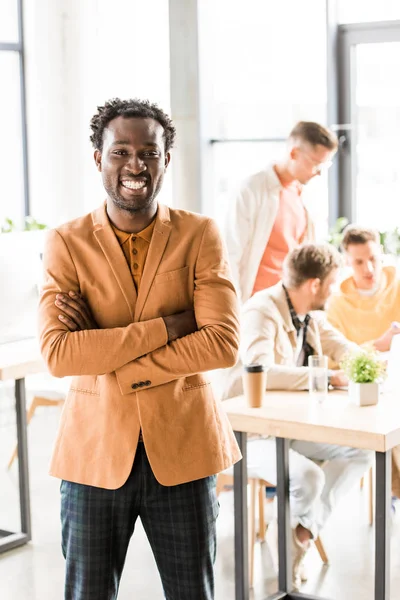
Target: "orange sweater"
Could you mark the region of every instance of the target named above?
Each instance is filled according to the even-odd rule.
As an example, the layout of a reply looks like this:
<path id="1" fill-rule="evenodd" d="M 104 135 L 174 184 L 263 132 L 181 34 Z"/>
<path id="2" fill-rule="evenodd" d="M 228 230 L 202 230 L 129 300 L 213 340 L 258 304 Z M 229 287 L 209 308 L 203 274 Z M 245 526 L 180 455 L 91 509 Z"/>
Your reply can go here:
<path id="1" fill-rule="evenodd" d="M 271 287 L 280 281 L 282 277 L 282 268 L 283 262 L 287 254 L 301 243 L 305 236 L 307 228 L 307 215 L 301 197 L 301 186 L 297 181 L 291 184 L 283 187 L 280 193 L 278 212 L 265 250 L 259 266 L 253 290 L 253 294 L 264 289 Z"/>

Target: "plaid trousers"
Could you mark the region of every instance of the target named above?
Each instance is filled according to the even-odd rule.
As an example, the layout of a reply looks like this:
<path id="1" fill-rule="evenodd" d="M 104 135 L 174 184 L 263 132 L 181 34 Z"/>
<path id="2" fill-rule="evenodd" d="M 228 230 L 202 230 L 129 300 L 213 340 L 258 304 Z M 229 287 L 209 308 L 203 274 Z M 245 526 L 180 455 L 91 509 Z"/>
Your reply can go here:
<path id="1" fill-rule="evenodd" d="M 216 495 L 216 476 L 170 487 L 163 486 L 157 482 L 152 472 L 143 443 L 139 443 L 132 471 L 126 483 L 119 489 L 109 490 L 65 481 L 61 482 L 61 502 L 62 548 L 66 563 L 65 600 L 113 600 L 117 598 L 119 584 L 130 539 L 134 530 L 136 519 L 140 517 L 154 555 L 161 578 L 166 600 L 214 600 L 214 578 L 213 569 L 216 553 L 216 521 L 218 514 L 218 503 Z"/>

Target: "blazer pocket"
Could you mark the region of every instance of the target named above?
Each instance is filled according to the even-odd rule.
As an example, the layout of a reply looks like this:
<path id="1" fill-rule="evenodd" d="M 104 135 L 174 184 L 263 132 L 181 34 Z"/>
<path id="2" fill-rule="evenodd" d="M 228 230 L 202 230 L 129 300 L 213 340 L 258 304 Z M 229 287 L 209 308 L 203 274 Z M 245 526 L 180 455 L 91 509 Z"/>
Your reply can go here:
<path id="1" fill-rule="evenodd" d="M 70 391 L 74 393 L 83 394 L 94 396 L 100 396 L 99 389 L 98 380 L 97 376 L 78 376 L 73 378 L 72 383 L 71 381 Z"/>
<path id="2" fill-rule="evenodd" d="M 192 307 L 193 297 L 193 290 L 194 286 L 190 285 L 189 276 L 189 266 L 175 270 L 157 274 L 154 279 L 152 290 L 153 294 L 153 298 L 156 302 L 162 315 L 169 315 L 184 311 Z"/>
<path id="3" fill-rule="evenodd" d="M 204 383 L 200 383 L 193 385 L 187 385 L 182 388 L 184 392 L 185 391 L 196 390 L 198 389 L 205 388 L 211 384 L 208 382 L 202 382 Z"/>
<path id="4" fill-rule="evenodd" d="M 189 268 L 190 267 L 186 266 L 179 269 L 174 270 L 162 273 L 159 273 L 155 275 L 153 284 L 154 286 L 165 283 L 169 283 L 183 281 L 187 281 L 188 276 L 189 272 Z"/>
<path id="5" fill-rule="evenodd" d="M 190 376 L 186 377 L 183 384 L 182 391 L 196 390 L 198 389 L 205 388 L 211 385 L 210 381 L 206 380 L 201 374 L 197 374 Z"/>

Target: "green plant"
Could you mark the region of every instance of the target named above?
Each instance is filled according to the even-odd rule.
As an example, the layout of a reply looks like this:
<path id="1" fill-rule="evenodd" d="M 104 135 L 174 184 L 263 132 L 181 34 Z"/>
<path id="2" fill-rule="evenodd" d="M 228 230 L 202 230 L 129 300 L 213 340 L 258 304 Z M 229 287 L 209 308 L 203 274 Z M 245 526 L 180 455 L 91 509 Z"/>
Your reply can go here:
<path id="1" fill-rule="evenodd" d="M 397 256 L 400 256 L 400 228 L 396 226 L 393 230 L 383 231 L 379 232 L 380 243 L 385 254 L 389 254 Z M 327 241 L 338 249 L 340 249 L 343 237 L 344 230 L 350 221 L 345 217 L 339 217 L 333 226 L 328 231 Z"/>
<path id="2" fill-rule="evenodd" d="M 348 225 L 349 221 L 346 217 L 339 217 L 336 221 L 334 225 L 329 229 L 327 241 L 338 249 L 339 249 L 343 238 L 343 232 L 346 226 Z"/>
<path id="3" fill-rule="evenodd" d="M 31 216 L 25 218 L 23 231 L 30 231 L 43 230 L 48 228 L 48 226 L 44 224 L 39 222 Z M 3 224 L 0 229 L 0 233 L 10 233 L 18 230 L 17 226 L 13 220 L 9 218 L 5 218 Z"/>
<path id="4" fill-rule="evenodd" d="M 1 233 L 9 233 L 16 230 L 16 226 L 14 222 L 10 219 L 5 217 L 3 225 L 1 227 Z"/>
<path id="5" fill-rule="evenodd" d="M 398 256 L 400 255 L 400 230 L 398 226 L 392 230 L 380 233 L 380 242 L 383 248 L 384 252 L 388 254 L 392 254 Z"/>
<path id="6" fill-rule="evenodd" d="M 25 224 L 24 231 L 43 230 L 49 228 L 45 224 L 38 222 L 35 218 L 29 216 L 25 218 Z"/>
<path id="7" fill-rule="evenodd" d="M 349 379 L 351 381 L 355 383 L 372 383 L 379 380 L 385 376 L 385 362 L 381 360 L 377 352 L 372 348 L 360 348 L 360 349 L 353 351 L 347 353 L 344 357 L 340 364 L 341 367 Z"/>

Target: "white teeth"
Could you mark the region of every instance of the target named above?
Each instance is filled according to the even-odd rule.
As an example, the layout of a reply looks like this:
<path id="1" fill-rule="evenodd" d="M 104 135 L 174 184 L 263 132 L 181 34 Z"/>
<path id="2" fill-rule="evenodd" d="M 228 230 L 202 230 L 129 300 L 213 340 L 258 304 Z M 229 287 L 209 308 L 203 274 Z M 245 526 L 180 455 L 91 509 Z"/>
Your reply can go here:
<path id="1" fill-rule="evenodd" d="M 133 189 L 136 190 L 144 188 L 146 184 L 146 181 L 141 181 L 139 182 L 130 180 L 126 180 L 121 182 L 123 186 L 129 189 Z"/>

